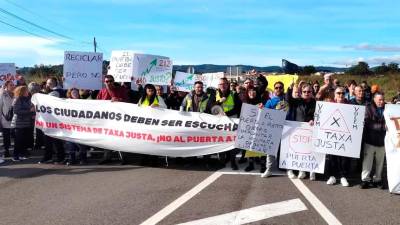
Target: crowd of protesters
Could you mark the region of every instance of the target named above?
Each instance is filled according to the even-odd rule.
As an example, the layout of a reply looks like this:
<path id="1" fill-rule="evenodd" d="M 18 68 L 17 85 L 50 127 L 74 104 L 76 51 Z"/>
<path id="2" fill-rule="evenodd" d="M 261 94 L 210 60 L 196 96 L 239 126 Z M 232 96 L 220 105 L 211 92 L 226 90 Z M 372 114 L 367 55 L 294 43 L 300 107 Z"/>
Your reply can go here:
<path id="1" fill-rule="evenodd" d="M 219 79 L 218 88 L 205 90 L 203 83 L 199 81 L 194 84 L 193 90 L 189 93 L 177 91 L 176 87 L 170 85 L 168 90 L 163 90 L 162 86 L 147 84 L 143 87 L 139 84 L 137 92 L 132 90 L 130 83 L 116 83 L 113 76 L 107 74 L 104 78 L 104 87 L 101 91 L 79 90 L 74 88 L 67 90 L 62 89 L 59 81 L 54 76 L 40 84 L 32 82 L 27 85 L 22 77 L 15 83 L 7 80 L 3 85 L 0 94 L 1 123 L 4 149 L 0 162 L 3 163 L 9 156 L 14 163 L 26 159 L 31 155 L 29 150 L 44 149 L 43 157 L 39 163 L 72 164 L 87 164 L 87 152 L 92 147 L 54 138 L 43 134 L 42 130 L 34 129 L 35 109 L 30 100 L 31 96 L 36 93 L 48 94 L 57 98 L 110 100 L 114 102 L 124 102 L 137 104 L 141 107 L 157 107 L 185 111 L 224 115 L 229 117 L 238 118 L 240 114 L 242 103 L 283 111 L 287 113 L 287 120 L 306 122 L 312 125 L 317 100 L 338 103 L 366 106 L 365 125 L 361 157 L 357 162 L 356 172 L 361 175 L 361 188 L 367 188 L 371 186 L 383 187 L 382 177 L 385 160 L 384 138 L 386 131 L 383 115 L 385 104 L 384 94 L 378 85 L 368 86 L 367 82 L 362 82 L 358 84 L 353 80 L 347 82 L 343 87 L 337 79 L 333 80 L 331 76 L 326 74 L 322 85 L 317 81 L 310 83 L 304 81 L 285 87 L 283 82 L 275 82 L 271 92 L 267 90 L 268 80 L 260 74 L 255 80 L 248 78 L 241 84 L 230 82 L 225 78 Z M 228 163 L 233 170 L 238 170 L 238 163 L 249 163 L 244 171 L 249 172 L 255 170 L 255 164 L 260 164 L 261 177 L 270 177 L 278 159 L 272 155 L 245 158 L 245 150 L 234 149 L 225 153 L 220 154 L 220 160 L 223 164 Z M 348 178 L 352 161 L 349 157 L 327 155 L 325 174 L 329 185 L 335 184 L 339 180 L 342 186 L 349 186 Z M 287 170 L 287 176 L 292 179 L 304 179 L 308 175 L 303 171 Z M 103 158 L 98 163 L 103 165 L 112 161 L 112 151 L 103 148 Z M 143 155 L 141 164 L 157 164 L 158 157 Z M 124 165 L 128 153 L 117 152 Z M 398 95 L 392 99 L 392 103 L 400 103 L 400 90 Z M 309 173 L 309 180 L 316 180 L 315 173 Z M 14 148 L 11 155 L 11 142 L 14 138 Z M 241 150 L 241 157 L 237 161 L 236 156 Z M 210 155 L 204 158 L 209 159 Z"/>

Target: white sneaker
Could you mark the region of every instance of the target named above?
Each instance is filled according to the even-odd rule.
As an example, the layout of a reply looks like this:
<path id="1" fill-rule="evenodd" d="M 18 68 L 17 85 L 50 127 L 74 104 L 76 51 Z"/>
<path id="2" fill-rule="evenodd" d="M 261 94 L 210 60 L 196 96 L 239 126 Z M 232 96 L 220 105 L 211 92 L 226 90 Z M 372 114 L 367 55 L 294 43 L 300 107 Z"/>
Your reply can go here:
<path id="1" fill-rule="evenodd" d="M 272 172 L 271 171 L 267 169 L 261 176 L 262 178 L 266 178 L 272 176 Z"/>
<path id="2" fill-rule="evenodd" d="M 293 170 L 288 170 L 287 172 L 288 178 L 293 179 L 297 178 L 296 177 L 294 173 L 293 174 Z"/>
<path id="3" fill-rule="evenodd" d="M 303 171 L 299 171 L 298 178 L 299 179 L 304 179 L 306 177 L 306 173 Z"/>
<path id="4" fill-rule="evenodd" d="M 0 158 L 0 164 L 4 163 L 6 161 L 4 159 Z"/>
<path id="5" fill-rule="evenodd" d="M 308 178 L 312 181 L 315 181 L 316 180 L 316 176 L 314 172 L 310 172 L 310 177 Z"/>
<path id="6" fill-rule="evenodd" d="M 349 187 L 349 184 L 346 178 L 344 177 L 343 176 L 340 180 L 342 186 L 345 187 Z"/>
<path id="7" fill-rule="evenodd" d="M 336 178 L 333 176 L 332 176 L 328 179 L 327 183 L 328 185 L 332 185 L 336 183 Z"/>

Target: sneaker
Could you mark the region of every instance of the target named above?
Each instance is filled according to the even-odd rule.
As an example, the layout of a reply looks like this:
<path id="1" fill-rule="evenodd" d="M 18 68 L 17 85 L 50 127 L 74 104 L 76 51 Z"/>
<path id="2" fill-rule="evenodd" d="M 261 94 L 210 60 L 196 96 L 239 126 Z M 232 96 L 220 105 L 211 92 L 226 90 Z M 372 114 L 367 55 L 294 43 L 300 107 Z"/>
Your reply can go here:
<path id="1" fill-rule="evenodd" d="M 18 158 L 21 160 L 25 160 L 30 158 L 22 156 Z"/>
<path id="2" fill-rule="evenodd" d="M 298 178 L 299 179 L 304 179 L 306 177 L 306 173 L 303 171 L 299 171 Z"/>
<path id="3" fill-rule="evenodd" d="M 336 178 L 333 176 L 332 176 L 328 179 L 327 183 L 328 185 L 332 185 L 336 183 Z"/>
<path id="4" fill-rule="evenodd" d="M 254 170 L 254 165 L 253 164 L 249 164 L 245 169 L 246 172 L 250 172 L 250 171 Z"/>
<path id="5" fill-rule="evenodd" d="M 340 180 L 341 185 L 344 187 L 349 187 L 349 184 L 346 178 L 344 177 L 343 176 Z"/>
<path id="6" fill-rule="evenodd" d="M 310 177 L 308 178 L 312 181 L 315 181 L 316 180 L 316 176 L 314 172 L 310 172 Z"/>
<path id="7" fill-rule="evenodd" d="M 267 178 L 271 176 L 272 176 L 272 172 L 268 169 L 260 176 L 263 178 Z"/>
<path id="8" fill-rule="evenodd" d="M 20 160 L 20 158 L 18 157 L 13 157 L 12 160 L 14 162 L 19 162 Z"/>
<path id="9" fill-rule="evenodd" d="M 296 177 L 294 173 L 293 174 L 293 170 L 288 170 L 287 172 L 288 178 L 293 179 L 297 178 Z"/>
<path id="10" fill-rule="evenodd" d="M 4 163 L 6 161 L 4 159 L 0 158 L 0 164 Z"/>

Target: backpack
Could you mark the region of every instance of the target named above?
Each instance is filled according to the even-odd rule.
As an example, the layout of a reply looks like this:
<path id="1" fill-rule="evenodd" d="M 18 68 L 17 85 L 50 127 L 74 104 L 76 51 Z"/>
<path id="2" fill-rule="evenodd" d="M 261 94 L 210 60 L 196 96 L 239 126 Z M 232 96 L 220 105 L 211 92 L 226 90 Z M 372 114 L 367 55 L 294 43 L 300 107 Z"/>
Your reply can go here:
<path id="1" fill-rule="evenodd" d="M 2 110 L 2 114 L 6 121 L 11 121 L 13 117 L 14 113 L 13 112 L 13 107 L 10 107 L 10 108 L 6 114 L 5 115 L 3 111 Z"/>

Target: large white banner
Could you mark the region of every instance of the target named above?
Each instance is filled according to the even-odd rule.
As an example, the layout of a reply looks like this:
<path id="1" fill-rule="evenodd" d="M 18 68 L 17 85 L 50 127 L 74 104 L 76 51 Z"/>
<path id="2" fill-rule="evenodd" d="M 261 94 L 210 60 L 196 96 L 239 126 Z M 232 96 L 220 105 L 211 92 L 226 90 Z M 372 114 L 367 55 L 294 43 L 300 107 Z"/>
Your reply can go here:
<path id="1" fill-rule="evenodd" d="M 0 85 L 3 85 L 5 81 L 10 80 L 14 81 L 16 78 L 16 68 L 14 63 L 0 63 Z"/>
<path id="2" fill-rule="evenodd" d="M 219 79 L 224 77 L 224 72 L 217 72 L 215 73 L 204 73 L 202 74 L 203 78 L 203 83 L 204 83 L 206 87 L 211 87 L 218 88 L 218 85 Z"/>
<path id="3" fill-rule="evenodd" d="M 360 158 L 360 153 L 365 112 L 365 106 L 353 105 L 317 101 L 314 119 L 313 139 L 314 147 L 314 151 L 322 153 L 356 158 Z"/>
<path id="4" fill-rule="evenodd" d="M 170 58 L 162 56 L 142 54 L 134 54 L 134 63 L 133 67 L 134 67 L 133 73 L 132 88 L 136 90 L 136 84 L 141 84 L 143 85 L 148 83 L 158 85 L 169 85 L 172 79 L 172 74 L 173 64 Z"/>
<path id="5" fill-rule="evenodd" d="M 132 81 L 133 73 L 133 66 L 134 52 L 129 50 L 121 50 L 119 51 L 112 51 L 111 55 L 109 68 L 107 74 L 109 75 L 113 75 L 115 81 L 118 82 L 130 82 Z"/>
<path id="6" fill-rule="evenodd" d="M 202 81 L 203 83 L 204 84 L 204 80 L 202 75 L 188 73 L 177 71 L 175 75 L 174 81 L 174 85 L 176 86 L 178 91 L 188 92 L 192 91 L 194 87 L 194 83 L 197 81 Z M 204 89 L 206 88 L 205 84 L 203 87 Z"/>
<path id="7" fill-rule="evenodd" d="M 100 90 L 102 87 L 102 73 L 103 55 L 102 53 L 86 52 L 69 51 L 65 51 L 64 56 L 64 68 L 63 66 L 64 88 L 66 89 L 73 88 L 95 90 Z"/>
<path id="8" fill-rule="evenodd" d="M 198 156 L 226 151 L 234 148 L 238 120 L 233 120 L 228 117 L 215 116 L 209 114 L 193 112 L 181 112 L 172 110 L 147 107 L 139 107 L 134 104 L 97 100 L 62 99 L 42 94 L 35 94 L 31 99 L 36 108 L 36 127 L 42 130 L 47 135 L 69 141 L 112 150 L 145 154 L 178 157 Z"/>
<path id="9" fill-rule="evenodd" d="M 264 108 L 260 110 L 257 106 L 244 103 L 242 106 L 239 125 L 237 137 L 235 144 L 235 147 L 247 150 L 261 152 L 272 155 L 277 156 L 277 153 L 284 123 L 285 122 L 286 112 L 278 110 Z"/>
<path id="10" fill-rule="evenodd" d="M 290 169 L 302 171 L 321 173 L 322 174 L 324 173 L 325 161 L 325 154 L 319 153 L 313 151 L 312 137 L 313 133 L 313 129 L 308 123 L 302 122 L 290 121 L 286 121 L 283 130 L 282 134 L 279 167 L 285 169 Z"/>
<path id="11" fill-rule="evenodd" d="M 400 133 L 400 105 L 396 104 L 397 105 L 387 104 L 385 107 L 384 114 L 387 127 L 388 128 L 385 139 L 385 145 L 387 165 L 387 174 L 389 190 L 392 193 L 400 194 Z"/>

